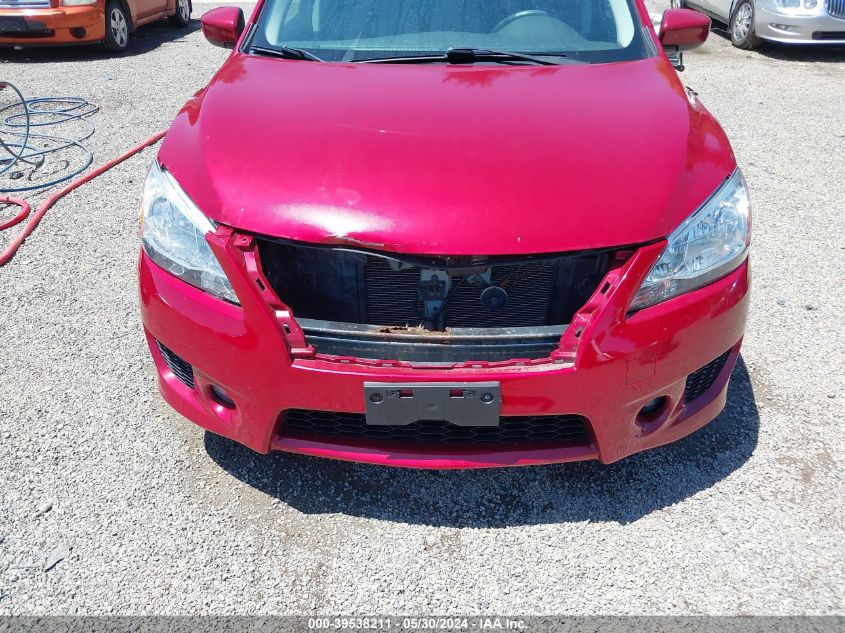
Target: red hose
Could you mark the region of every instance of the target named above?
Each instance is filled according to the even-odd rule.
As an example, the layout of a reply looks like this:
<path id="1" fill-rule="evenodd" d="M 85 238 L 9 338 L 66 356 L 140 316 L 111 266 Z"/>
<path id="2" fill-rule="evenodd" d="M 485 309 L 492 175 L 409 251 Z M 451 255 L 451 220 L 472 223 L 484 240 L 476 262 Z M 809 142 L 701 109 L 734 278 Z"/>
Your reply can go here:
<path id="1" fill-rule="evenodd" d="M 56 202 L 71 192 L 95 178 L 161 140 L 166 132 L 161 131 L 119 157 L 108 162 L 81 178 L 60 190 L 45 201 L 29 219 L 21 232 L 0 255 L 0 268 L 7 263 L 25 240 L 33 231 L 46 213 Z M 0 231 L 5 230 L 20 223 L 29 216 L 31 209 L 30 205 L 24 200 L 16 198 L 0 196 L 0 204 L 8 204 L 20 207 L 21 211 L 11 219 L 0 224 Z"/>
<path id="2" fill-rule="evenodd" d="M 0 224 L 0 231 L 5 230 L 16 225 L 25 219 L 29 215 L 31 208 L 28 201 L 16 198 L 0 197 L 0 203 L 3 203 L 18 206 L 22 209 L 19 214 L 7 221 Z"/>

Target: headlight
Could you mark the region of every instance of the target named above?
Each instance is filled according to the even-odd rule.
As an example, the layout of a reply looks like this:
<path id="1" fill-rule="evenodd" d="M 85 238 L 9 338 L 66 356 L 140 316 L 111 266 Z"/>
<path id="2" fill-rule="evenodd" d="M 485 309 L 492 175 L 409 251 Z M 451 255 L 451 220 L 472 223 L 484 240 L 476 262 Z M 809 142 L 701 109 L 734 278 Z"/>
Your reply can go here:
<path id="1" fill-rule="evenodd" d="M 639 310 L 701 287 L 718 279 L 735 269 L 746 259 L 750 243 L 750 205 L 746 185 L 741 173 L 738 168 L 728 181 L 722 185 L 705 203 L 673 232 L 664 251 L 646 278 L 631 305 L 631 310 Z"/>
<path id="2" fill-rule="evenodd" d="M 215 225 L 196 207 L 171 176 L 154 162 L 146 179 L 142 203 L 141 230 L 143 248 L 149 257 L 161 267 L 188 283 L 226 301 L 237 304 L 238 300 L 225 274 L 205 238 L 206 234 L 215 231 Z"/>
<path id="3" fill-rule="evenodd" d="M 767 10 L 773 13 L 787 15 L 811 15 L 816 13 L 817 0 L 805 0 L 803 10 L 801 0 L 761 0 L 762 6 Z"/>
<path id="4" fill-rule="evenodd" d="M 62 6 L 76 6 L 91 5 L 96 4 L 97 0 L 62 0 Z"/>

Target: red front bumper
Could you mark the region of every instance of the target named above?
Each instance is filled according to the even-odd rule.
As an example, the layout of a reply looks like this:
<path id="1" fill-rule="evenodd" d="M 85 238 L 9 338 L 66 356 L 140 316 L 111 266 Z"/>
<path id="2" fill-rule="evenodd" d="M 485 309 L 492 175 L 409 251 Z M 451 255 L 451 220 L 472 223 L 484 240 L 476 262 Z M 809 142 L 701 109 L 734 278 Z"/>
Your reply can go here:
<path id="1" fill-rule="evenodd" d="M 139 262 L 142 317 L 164 397 L 178 412 L 201 426 L 264 453 L 277 450 L 377 464 L 422 468 L 474 468 L 540 464 L 591 459 L 609 463 L 631 454 L 677 440 L 710 422 L 724 407 L 728 380 L 739 353 L 749 302 L 749 264 L 707 287 L 626 317 L 627 304 L 664 246 L 656 244 L 639 249 L 623 266 L 611 272 L 589 303 L 577 314 L 564 336 L 554 361 L 526 364 L 484 364 L 443 369 L 422 368 L 393 363 L 366 363 L 350 359 L 309 357 L 297 324 L 263 279 L 251 242 L 224 229 L 209 239 L 242 303 L 242 308 L 227 304 L 172 277 L 142 254 Z M 312 441 L 285 437 L 283 411 L 291 409 L 364 413 L 363 382 L 414 382 L 497 381 L 501 384 L 502 416 L 577 414 L 589 419 L 593 439 L 580 445 L 548 445 L 519 448 L 486 447 L 432 450 L 391 444 Z M 729 359 L 711 387 L 691 404 L 684 403 L 685 377 L 730 350 Z M 166 366 L 155 339 L 194 366 L 196 389 L 187 388 Z M 644 404 L 661 395 L 669 401 L 662 414 L 643 423 L 637 416 Z M 232 408 L 218 402 L 211 393 L 211 385 L 221 386 L 236 403 Z"/>

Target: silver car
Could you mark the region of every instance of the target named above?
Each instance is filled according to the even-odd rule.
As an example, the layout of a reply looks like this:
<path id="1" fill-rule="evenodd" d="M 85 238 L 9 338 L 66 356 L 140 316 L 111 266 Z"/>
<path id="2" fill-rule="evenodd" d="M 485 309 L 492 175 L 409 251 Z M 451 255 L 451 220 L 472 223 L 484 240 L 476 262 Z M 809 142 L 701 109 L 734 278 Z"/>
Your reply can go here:
<path id="1" fill-rule="evenodd" d="M 672 7 L 685 7 L 698 10 L 729 26 L 732 43 L 739 48 L 750 49 L 759 46 L 763 40 L 786 43 L 807 44 L 845 44 L 845 0 L 672 0 Z"/>

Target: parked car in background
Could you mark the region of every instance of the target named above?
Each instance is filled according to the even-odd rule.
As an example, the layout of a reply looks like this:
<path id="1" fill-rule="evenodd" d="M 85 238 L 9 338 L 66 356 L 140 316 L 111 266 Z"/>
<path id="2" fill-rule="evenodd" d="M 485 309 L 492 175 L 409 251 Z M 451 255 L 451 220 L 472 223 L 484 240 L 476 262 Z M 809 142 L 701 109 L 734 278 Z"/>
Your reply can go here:
<path id="1" fill-rule="evenodd" d="M 189 25 L 191 12 L 191 0 L 0 0 L 0 46 L 60 45 L 102 43 L 107 49 L 118 52 L 126 51 L 130 44 L 130 37 L 137 27 L 166 17 L 176 28 Z"/>
<path id="2" fill-rule="evenodd" d="M 672 0 L 672 6 L 676 8 L 686 7 L 700 11 L 720 22 L 728 25 L 732 43 L 739 48 L 750 49 L 757 47 L 764 41 L 799 44 L 845 44 L 845 0 Z"/>
<path id="3" fill-rule="evenodd" d="M 387 465 L 430 468 L 482 468 L 596 459 L 606 463 L 685 437 L 713 419 L 725 405 L 729 378 L 739 355 L 749 302 L 750 207 L 745 183 L 723 129 L 691 91 L 684 88 L 667 55 L 700 46 L 709 34 L 710 18 L 691 10 L 666 10 L 658 38 L 642 0 L 265 0 L 247 23 L 240 8 L 220 7 L 202 16 L 205 37 L 234 51 L 212 81 L 185 105 L 168 132 L 144 185 L 139 270 L 141 318 L 163 396 L 178 411 L 201 426 L 261 452 L 283 451 Z"/>

